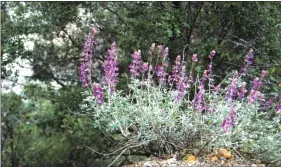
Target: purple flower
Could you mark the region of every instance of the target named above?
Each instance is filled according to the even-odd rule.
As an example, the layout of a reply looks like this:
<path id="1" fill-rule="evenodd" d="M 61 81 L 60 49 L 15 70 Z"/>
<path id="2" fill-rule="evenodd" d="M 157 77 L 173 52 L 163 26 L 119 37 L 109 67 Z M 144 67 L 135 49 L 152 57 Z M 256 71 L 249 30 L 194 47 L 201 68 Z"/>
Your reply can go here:
<path id="1" fill-rule="evenodd" d="M 226 100 L 230 101 L 234 101 L 237 93 L 237 85 L 236 81 L 234 81 L 228 86 L 226 96 Z"/>
<path id="2" fill-rule="evenodd" d="M 215 92 L 220 92 L 221 88 L 221 84 L 219 84 L 214 88 Z"/>
<path id="3" fill-rule="evenodd" d="M 93 94 L 96 98 L 97 103 L 100 105 L 104 102 L 104 98 L 103 91 L 100 85 L 96 83 L 94 83 L 93 88 Z"/>
<path id="4" fill-rule="evenodd" d="M 190 84 L 194 83 L 194 78 L 192 72 L 190 72 L 190 74 L 188 78 L 188 83 Z"/>
<path id="5" fill-rule="evenodd" d="M 242 100 L 244 98 L 246 91 L 247 93 L 246 87 L 246 83 L 244 82 L 243 81 L 242 86 L 239 91 L 238 94 L 238 98 Z"/>
<path id="6" fill-rule="evenodd" d="M 268 75 L 268 71 L 266 70 L 262 70 L 261 77 L 262 78 L 263 78 Z"/>
<path id="7" fill-rule="evenodd" d="M 263 106 L 263 110 L 267 110 L 271 107 L 273 103 L 275 98 L 271 98 L 266 102 L 265 102 Z"/>
<path id="8" fill-rule="evenodd" d="M 194 62 L 198 62 L 198 55 L 197 54 L 193 54 L 192 57 L 192 61 Z"/>
<path id="9" fill-rule="evenodd" d="M 92 30 L 93 38 L 97 32 L 97 28 L 95 27 L 93 27 Z"/>
<path id="10" fill-rule="evenodd" d="M 205 110 L 212 113 L 216 112 L 216 107 L 212 106 L 206 105 Z"/>
<path id="11" fill-rule="evenodd" d="M 118 82 L 117 75 L 118 77 L 118 70 L 119 70 L 117 66 L 118 65 L 117 58 L 117 54 L 116 43 L 114 42 L 111 47 L 108 51 L 108 54 L 104 65 L 105 81 L 108 87 L 110 93 L 114 92 L 116 88 L 116 86 Z"/>
<path id="12" fill-rule="evenodd" d="M 82 83 L 82 87 L 84 87 L 88 86 L 87 77 L 87 65 L 83 62 L 80 66 L 79 70 L 80 74 L 80 82 Z"/>
<path id="13" fill-rule="evenodd" d="M 245 58 L 245 61 L 247 65 L 252 65 L 254 61 L 254 58 L 253 49 L 250 49 L 248 53 Z"/>
<path id="14" fill-rule="evenodd" d="M 264 95 L 259 91 L 258 91 L 251 89 L 250 93 L 248 97 L 248 103 L 252 104 L 259 100 L 264 100 Z"/>
<path id="15" fill-rule="evenodd" d="M 247 69 L 248 69 L 248 65 L 245 64 L 241 66 L 240 72 L 241 74 L 246 73 Z"/>
<path id="16" fill-rule="evenodd" d="M 225 97 L 227 101 L 234 101 L 236 97 L 238 90 L 237 91 L 238 86 L 237 82 L 238 78 L 238 73 L 237 70 L 234 74 L 234 76 L 231 83 L 227 88 L 227 90 L 226 97 Z"/>
<path id="17" fill-rule="evenodd" d="M 214 50 L 212 50 L 210 54 L 213 58 L 216 54 L 216 51 Z"/>
<path id="18" fill-rule="evenodd" d="M 84 61 L 80 66 L 79 70 L 80 76 L 80 80 L 82 83 L 82 87 L 85 87 L 92 83 L 91 79 L 91 75 L 90 70 L 92 70 L 87 68 L 91 67 L 91 60 L 93 56 L 93 43 L 95 43 L 94 39 L 93 38 L 95 35 L 97 31 L 96 28 L 93 28 L 91 32 L 89 33 L 88 38 L 85 43 L 84 46 L 83 51 Z"/>
<path id="19" fill-rule="evenodd" d="M 143 63 L 141 67 L 141 72 L 144 73 L 147 71 L 148 71 L 149 65 L 148 67 L 148 63 Z"/>
<path id="20" fill-rule="evenodd" d="M 176 58 L 174 65 L 172 65 L 172 76 L 168 78 L 169 82 L 171 79 L 176 86 L 176 92 L 177 94 L 174 100 L 177 102 L 181 101 L 184 97 L 186 93 L 186 91 L 190 86 L 188 78 L 186 75 L 185 68 L 185 66 L 183 66 L 183 62 L 181 61 L 181 57 L 178 55 Z"/>
<path id="21" fill-rule="evenodd" d="M 182 68 L 181 56 L 180 58 L 179 54 L 176 58 L 175 63 L 176 64 L 172 65 L 172 78 L 174 82 L 177 82 L 179 79 L 179 74 Z"/>
<path id="22" fill-rule="evenodd" d="M 212 50 L 209 55 L 210 60 L 211 59 L 216 55 L 216 51 L 214 50 Z"/>
<path id="23" fill-rule="evenodd" d="M 91 58 L 92 60 L 93 54 L 93 45 L 94 41 L 93 38 L 96 33 L 96 29 L 94 27 L 92 31 L 92 32 L 89 33 L 88 38 L 85 43 L 84 46 L 83 52 L 84 58 L 84 62 L 88 62 Z"/>
<path id="24" fill-rule="evenodd" d="M 132 74 L 132 78 L 134 78 L 134 79 L 140 75 L 141 65 L 142 61 L 141 58 L 141 54 L 140 49 L 139 51 L 135 51 L 131 56 L 132 58 L 132 62 L 129 66 L 131 74 Z"/>
<path id="25" fill-rule="evenodd" d="M 245 60 L 245 63 L 241 69 L 240 73 L 241 72 L 242 73 L 246 73 L 249 66 L 253 64 L 254 62 L 254 56 L 253 49 L 250 49 L 248 53 L 245 57 L 244 62 Z"/>
<path id="26" fill-rule="evenodd" d="M 276 109 L 276 113 L 281 113 L 281 101 L 277 104 Z"/>
<path id="27" fill-rule="evenodd" d="M 176 95 L 175 101 L 177 102 L 181 101 L 184 97 L 186 93 L 186 90 L 191 87 L 190 86 L 188 82 L 188 77 L 186 76 L 185 67 L 186 66 L 183 66 L 177 78 L 179 79 L 175 82 L 177 93 L 177 97 Z"/>
<path id="28" fill-rule="evenodd" d="M 256 77 L 258 78 L 255 78 L 253 82 L 252 81 L 251 89 L 256 90 L 257 90 L 263 86 L 263 83 L 260 78 Z"/>
<path id="29" fill-rule="evenodd" d="M 223 120 L 222 124 L 222 128 L 223 128 L 225 133 L 230 132 L 230 128 L 234 128 L 235 127 L 234 120 L 235 122 L 235 118 L 236 110 L 234 106 L 231 106 L 231 111 L 228 117 Z"/>
<path id="30" fill-rule="evenodd" d="M 160 84 L 164 85 L 166 81 L 166 76 L 168 75 L 166 71 L 165 71 L 163 67 L 164 66 L 158 65 L 156 69 L 156 76 L 158 77 L 159 81 Z"/>
<path id="31" fill-rule="evenodd" d="M 195 110 L 200 111 L 201 111 L 205 109 L 205 91 L 204 86 L 200 81 L 198 88 L 199 88 L 199 92 L 195 94 L 194 100 L 194 104 Z"/>

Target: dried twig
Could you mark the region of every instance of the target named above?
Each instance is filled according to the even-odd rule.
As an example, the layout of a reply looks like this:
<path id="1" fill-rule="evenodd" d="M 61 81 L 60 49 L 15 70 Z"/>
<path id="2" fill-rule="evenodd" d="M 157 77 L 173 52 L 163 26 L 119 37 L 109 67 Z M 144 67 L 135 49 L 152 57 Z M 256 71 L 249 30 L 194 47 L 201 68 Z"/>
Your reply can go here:
<path id="1" fill-rule="evenodd" d="M 233 147 L 233 148 L 238 155 L 242 158 L 244 164 L 246 161 L 242 155 Z"/>

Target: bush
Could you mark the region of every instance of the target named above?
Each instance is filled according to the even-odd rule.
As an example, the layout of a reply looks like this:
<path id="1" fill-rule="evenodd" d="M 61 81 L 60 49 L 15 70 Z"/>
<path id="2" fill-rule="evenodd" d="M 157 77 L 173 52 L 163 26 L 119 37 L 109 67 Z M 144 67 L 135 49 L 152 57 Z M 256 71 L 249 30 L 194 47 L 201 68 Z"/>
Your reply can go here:
<path id="1" fill-rule="evenodd" d="M 118 73 L 117 50 L 115 42 L 109 51 L 104 67 L 105 79 L 104 84 L 92 83 L 87 79 L 89 74 L 85 71 L 85 61 L 83 64 L 84 71 L 80 71 L 81 73 L 83 85 L 92 86 L 84 94 L 85 98 L 81 107 L 85 114 L 89 114 L 93 119 L 94 125 L 101 130 L 110 134 L 119 133 L 123 137 L 118 139 L 124 145 L 122 154 L 128 150 L 137 148 L 142 149 L 152 154 L 172 153 L 186 149 L 190 149 L 199 155 L 202 150 L 218 148 L 226 148 L 238 150 L 252 155 L 263 160 L 273 162 L 280 161 L 281 153 L 281 145 L 280 102 L 281 94 L 277 105 L 277 96 L 266 102 L 264 95 L 261 91 L 263 84 L 263 79 L 267 76 L 267 71 L 263 71 L 260 77 L 255 79 L 252 83 L 247 85 L 243 80 L 254 59 L 253 50 L 250 50 L 245 59 L 245 64 L 239 72 L 235 72 L 216 86 L 213 83 L 212 64 L 212 60 L 216 55 L 215 49 L 209 54 L 210 62 L 207 70 L 205 70 L 201 78 L 198 75 L 194 81 L 192 73 L 187 77 L 185 70 L 186 65 L 179 55 L 172 68 L 171 74 L 168 73 L 168 62 L 167 60 L 168 48 L 164 49 L 160 44 L 155 51 L 155 45 L 152 45 L 149 51 L 150 63 L 144 63 L 141 58 L 141 52 L 137 51 L 132 54 L 132 62 L 129 67 L 132 74 L 128 83 L 129 93 L 125 93 L 120 90 L 115 89 L 118 79 Z M 157 56 L 157 62 L 162 61 L 161 65 L 152 66 L 151 60 L 153 56 Z M 192 57 L 193 64 L 198 61 L 196 53 Z M 222 89 L 221 85 L 227 85 Z"/>

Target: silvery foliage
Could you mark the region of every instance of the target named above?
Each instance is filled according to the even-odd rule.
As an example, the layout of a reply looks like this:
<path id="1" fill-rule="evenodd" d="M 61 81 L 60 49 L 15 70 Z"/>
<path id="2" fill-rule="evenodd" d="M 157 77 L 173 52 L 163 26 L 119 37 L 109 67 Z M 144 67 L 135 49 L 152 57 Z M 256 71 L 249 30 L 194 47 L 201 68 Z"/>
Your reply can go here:
<path id="1" fill-rule="evenodd" d="M 135 79 L 128 85 L 131 91 L 126 95 L 120 91 L 105 96 L 107 99 L 104 104 L 98 105 L 91 93 L 85 92 L 86 97 L 81 107 L 84 112 L 93 118 L 96 127 L 110 134 L 120 133 L 126 143 L 140 143 L 145 146 L 152 143 L 170 153 L 177 150 L 190 149 L 232 148 L 255 155 L 259 158 L 272 161 L 278 161 L 281 156 L 281 123 L 280 115 L 275 115 L 274 111 L 263 112 L 259 111 L 260 106 L 256 105 L 248 104 L 246 99 L 229 102 L 225 101 L 223 94 L 207 91 L 206 95 L 209 106 L 216 110 L 212 112 L 196 112 L 193 106 L 193 101 L 185 100 L 180 103 L 173 102 L 175 92 L 162 86 L 158 86 L 144 82 Z M 231 104 L 235 107 L 236 112 L 235 119 L 235 127 L 226 133 L 221 126 L 223 121 L 229 114 L 231 110 Z"/>

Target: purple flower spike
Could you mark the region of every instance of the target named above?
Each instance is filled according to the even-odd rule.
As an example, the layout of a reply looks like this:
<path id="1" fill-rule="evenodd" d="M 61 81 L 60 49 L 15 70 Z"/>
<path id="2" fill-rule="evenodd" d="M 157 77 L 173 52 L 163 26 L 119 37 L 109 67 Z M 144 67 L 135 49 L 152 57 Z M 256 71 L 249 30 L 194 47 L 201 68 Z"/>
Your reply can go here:
<path id="1" fill-rule="evenodd" d="M 222 124 L 222 128 L 223 128 L 225 133 L 230 132 L 231 129 L 235 127 L 234 120 L 235 122 L 235 118 L 236 110 L 234 106 L 231 106 L 231 111 L 228 117 L 223 120 Z"/>
<path id="2" fill-rule="evenodd" d="M 256 79 L 252 82 L 251 89 L 256 90 L 257 90 L 263 86 L 263 83 L 260 78 L 256 77 L 258 78 L 254 78 Z"/>
<path id="3" fill-rule="evenodd" d="M 172 66 L 172 76 L 169 76 L 168 80 L 169 82 L 173 82 L 176 86 L 176 92 L 177 94 L 174 100 L 176 102 L 177 102 L 181 101 L 184 97 L 188 88 L 190 88 L 190 83 L 189 79 L 186 74 L 185 70 L 185 66 L 183 65 L 183 61 L 181 61 L 181 57 L 178 55 L 176 58 L 175 62 Z"/>
<path id="4" fill-rule="evenodd" d="M 134 78 L 134 79 L 138 77 L 140 75 L 141 65 L 142 61 L 141 63 L 142 59 L 141 61 L 141 54 L 140 49 L 139 51 L 135 51 L 131 56 L 132 58 L 132 62 L 129 66 L 131 74 L 132 74 L 132 78 Z"/>
<path id="5" fill-rule="evenodd" d="M 272 108 L 272 105 L 274 101 L 275 98 L 271 98 L 266 102 L 265 102 L 263 106 L 263 110 L 268 110 L 271 106 Z"/>
<path id="6" fill-rule="evenodd" d="M 178 79 L 175 83 L 176 85 L 177 95 L 175 99 L 176 103 L 177 102 L 181 101 L 184 97 L 186 93 L 186 91 L 189 87 L 190 89 L 190 86 L 188 82 L 188 77 L 186 76 L 185 67 L 186 66 L 183 66 L 180 73 L 178 77 Z"/>
<path id="7" fill-rule="evenodd" d="M 84 87 L 88 86 L 87 77 L 87 65 L 83 62 L 80 66 L 79 73 L 80 71 L 80 82 L 82 83 L 82 87 Z"/>
<path id="8" fill-rule="evenodd" d="M 216 55 L 216 51 L 214 50 L 212 50 L 209 55 L 210 60 L 211 59 Z"/>
<path id="9" fill-rule="evenodd" d="M 190 72 L 190 74 L 188 78 L 188 83 L 190 84 L 194 83 L 194 78 L 192 72 Z"/>
<path id="10" fill-rule="evenodd" d="M 116 88 L 116 86 L 118 82 L 117 75 L 118 77 L 118 70 L 119 70 L 117 66 L 118 65 L 117 58 L 117 52 L 116 43 L 114 42 L 109 50 L 108 49 L 108 54 L 104 65 L 105 81 L 108 87 L 110 93 L 114 92 Z"/>
<path id="11" fill-rule="evenodd" d="M 247 93 L 246 86 L 246 82 L 244 82 L 242 83 L 242 87 L 241 87 L 239 92 L 238 93 L 238 98 L 242 100 L 244 98 L 246 91 Z"/>
<path id="12" fill-rule="evenodd" d="M 281 113 L 281 102 L 279 102 L 276 107 L 276 113 Z"/>
<path id="13" fill-rule="evenodd" d="M 90 32 L 90 33 L 87 40 L 86 41 L 84 45 L 83 56 L 84 54 L 84 62 L 88 62 L 91 58 L 92 60 L 93 54 L 93 43 L 95 43 L 95 40 L 94 42 L 93 38 L 95 35 L 97 31 L 96 32 L 96 28 L 93 28 L 92 32 Z"/>
<path id="14" fill-rule="evenodd" d="M 253 49 L 250 49 L 248 53 L 245 58 L 245 61 L 247 65 L 252 65 L 254 62 L 254 56 Z"/>
<path id="15" fill-rule="evenodd" d="M 194 106 L 195 110 L 199 111 L 199 112 L 205 109 L 205 93 L 204 84 L 203 86 L 202 82 L 200 82 L 198 87 L 199 89 L 199 91 L 196 95 L 195 93 L 194 102 Z"/>
<path id="16" fill-rule="evenodd" d="M 214 50 L 212 50 L 210 54 L 213 58 L 216 54 L 216 51 Z"/>
<path id="17" fill-rule="evenodd" d="M 227 87 L 227 90 L 226 97 L 225 97 L 227 101 L 234 101 L 238 92 L 237 87 L 238 89 L 237 79 L 238 81 L 238 73 L 237 70 L 234 74 L 231 84 Z"/>
<path id="18" fill-rule="evenodd" d="M 166 76 L 168 75 L 166 71 L 165 71 L 163 67 L 164 66 L 158 65 L 156 69 L 156 76 L 158 77 L 159 81 L 160 84 L 164 85 L 166 81 Z"/>
<path id="19" fill-rule="evenodd" d="M 245 57 L 244 62 L 245 60 L 245 63 L 242 67 L 240 71 L 240 73 L 246 73 L 248 69 L 248 67 L 254 63 L 254 56 L 253 49 L 250 49 L 248 53 Z"/>
<path id="20" fill-rule="evenodd" d="M 96 98 L 96 100 L 99 105 L 103 104 L 104 100 L 104 97 L 102 89 L 100 85 L 96 83 L 94 83 L 93 88 L 93 94 Z"/>
<path id="21" fill-rule="evenodd" d="M 92 83 L 91 78 L 90 70 L 92 70 L 88 68 L 92 66 L 91 65 L 92 61 L 91 60 L 93 56 L 93 45 L 95 42 L 93 38 L 97 32 L 96 28 L 93 28 L 91 32 L 89 34 L 88 38 L 85 43 L 84 45 L 83 52 L 84 60 L 82 64 L 80 66 L 79 70 L 80 76 L 80 80 L 82 83 L 82 87 L 85 87 Z"/>
<path id="22" fill-rule="evenodd" d="M 259 100 L 264 100 L 264 95 L 259 91 L 253 90 L 253 88 L 250 92 L 249 96 L 248 97 L 248 103 L 252 104 Z"/>
<path id="23" fill-rule="evenodd" d="M 144 73 L 147 71 L 148 71 L 149 65 L 148 67 L 148 63 L 143 63 L 141 68 L 141 72 Z"/>
<path id="24" fill-rule="evenodd" d="M 197 54 L 193 54 L 192 57 L 192 61 L 194 62 L 198 62 L 198 55 Z"/>
<path id="25" fill-rule="evenodd" d="M 212 63 L 213 62 L 209 63 L 207 71 L 208 71 L 208 77 L 211 77 L 212 71 Z"/>
<path id="26" fill-rule="evenodd" d="M 262 78 L 266 77 L 268 75 L 268 71 L 266 70 L 262 70 L 261 77 Z"/>
<path id="27" fill-rule="evenodd" d="M 179 78 L 179 72 L 181 71 L 182 67 L 181 57 L 178 55 L 176 58 L 175 63 L 176 64 L 172 65 L 172 78 L 174 82 L 178 82 Z"/>

